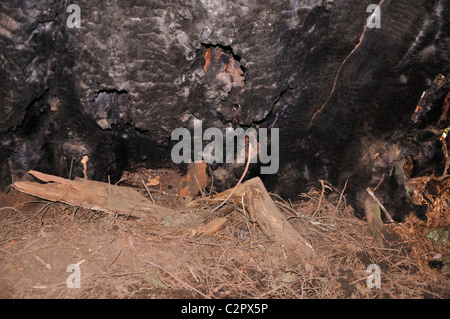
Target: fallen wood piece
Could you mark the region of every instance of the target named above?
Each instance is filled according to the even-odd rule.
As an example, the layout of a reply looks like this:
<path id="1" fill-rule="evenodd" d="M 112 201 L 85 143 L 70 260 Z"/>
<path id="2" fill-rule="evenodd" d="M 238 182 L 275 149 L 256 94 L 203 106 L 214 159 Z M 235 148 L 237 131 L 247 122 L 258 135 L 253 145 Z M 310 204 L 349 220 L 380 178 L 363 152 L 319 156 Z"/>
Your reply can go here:
<path id="1" fill-rule="evenodd" d="M 50 264 L 45 261 L 40 257 L 36 255 L 32 254 L 34 255 L 32 255 L 35 260 L 36 260 L 49 270 L 51 270 L 51 268 L 52 268 Z"/>
<path id="2" fill-rule="evenodd" d="M 367 220 L 370 229 L 375 240 L 379 246 L 385 248 L 388 246 L 387 235 L 387 230 L 381 218 L 381 213 L 379 204 L 375 199 L 370 197 L 366 197 L 364 201 L 364 207 Z"/>
<path id="3" fill-rule="evenodd" d="M 271 198 L 260 178 L 256 177 L 246 182 L 242 185 L 245 189 L 244 201 L 246 202 L 248 212 L 252 220 L 256 222 L 266 236 L 279 243 L 292 252 L 314 266 L 324 266 L 324 261 L 315 251 L 305 238 L 298 232 L 281 212 L 280 212 Z"/>
<path id="4" fill-rule="evenodd" d="M 48 184 L 43 184 L 35 182 L 15 182 L 12 186 L 21 192 L 51 201 L 62 202 L 72 206 L 80 206 L 87 209 L 102 211 L 116 212 L 122 214 L 140 218 L 144 218 L 153 217 L 159 220 L 164 217 L 176 213 L 172 209 L 154 204 L 149 200 L 131 188 L 113 185 L 101 182 L 77 178 L 70 180 L 55 176 L 34 171 L 27 172 Z"/>
<path id="5" fill-rule="evenodd" d="M 188 196 L 193 198 L 197 196 L 199 192 L 203 194 L 203 190 L 206 186 L 208 178 L 206 171 L 207 166 L 205 161 L 197 163 L 190 163 L 188 170 L 187 175 L 181 179 L 182 187 L 179 193 L 179 198 L 181 199 L 184 197 Z"/>
<path id="6" fill-rule="evenodd" d="M 368 187 L 367 186 L 366 190 L 368 193 L 375 201 L 379 206 L 385 215 L 385 216 L 390 223 L 394 223 L 394 221 L 391 216 L 385 208 L 380 201 L 375 195 L 373 191 Z"/>
<path id="7" fill-rule="evenodd" d="M 228 218 L 222 217 L 218 217 L 216 218 L 205 225 L 203 225 L 193 230 L 193 235 L 195 236 L 206 235 L 211 235 L 219 231 L 226 222 Z"/>
<path id="8" fill-rule="evenodd" d="M 218 204 L 222 202 L 226 199 L 227 199 L 230 194 L 234 192 L 234 196 L 229 199 L 233 200 L 238 199 L 238 203 L 240 201 L 239 197 L 241 197 L 243 193 L 243 190 L 242 185 L 236 185 L 239 187 L 234 187 L 226 190 L 220 193 L 204 198 L 199 198 L 186 203 L 186 207 L 191 208 L 193 208 L 201 206 L 207 204 Z M 233 190 L 236 189 L 235 191 Z"/>
<path id="9" fill-rule="evenodd" d="M 389 232 L 389 231 L 383 222 L 381 216 L 380 203 L 374 197 L 370 196 L 364 196 L 364 208 L 368 224 L 371 231 L 374 239 L 379 246 L 385 248 L 392 247 L 399 244 L 399 237 L 393 233 Z"/>
<path id="10" fill-rule="evenodd" d="M 239 202 L 243 195 L 246 207 L 251 219 L 256 222 L 266 236 L 272 240 L 284 246 L 289 251 L 293 253 L 293 260 L 298 261 L 299 257 L 312 265 L 320 267 L 324 266 L 325 260 L 319 256 L 308 242 L 290 223 L 287 219 L 278 209 L 272 200 L 263 183 L 259 177 L 255 177 L 239 185 L 234 189 L 225 191 L 214 196 L 212 200 L 227 198 L 233 190 L 231 198 Z M 189 206 L 197 205 L 203 201 L 199 200 Z"/>

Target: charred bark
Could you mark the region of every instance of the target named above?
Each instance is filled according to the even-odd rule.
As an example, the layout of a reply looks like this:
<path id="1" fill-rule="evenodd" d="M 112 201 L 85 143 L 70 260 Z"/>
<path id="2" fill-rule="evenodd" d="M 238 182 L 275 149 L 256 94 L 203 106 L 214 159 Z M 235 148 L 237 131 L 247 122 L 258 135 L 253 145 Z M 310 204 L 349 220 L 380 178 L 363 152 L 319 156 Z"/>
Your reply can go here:
<path id="1" fill-rule="evenodd" d="M 243 0 L 235 2 L 219 1 L 94 1 L 76 1 L 81 10 L 81 28 L 68 28 L 68 1 L 42 0 L 30 2 L 1 1 L 0 41 L 0 110 L 4 116 L 0 121 L 0 189 L 5 192 L 12 180 L 20 178 L 20 173 L 33 169 L 64 177 L 82 176 L 81 157 L 89 155 L 89 178 L 103 181 L 120 179 L 121 172 L 138 163 L 156 166 L 170 166 L 171 132 L 178 127 L 193 128 L 194 119 L 201 119 L 206 127 L 253 127 L 280 128 L 280 171 L 274 176 L 260 176 L 269 189 L 293 198 L 321 178 L 341 187 L 348 179 L 349 193 L 358 207 L 357 195 L 366 188 L 382 184 L 379 189 L 399 219 L 412 209 L 409 192 L 397 168 L 408 154 L 415 163 L 416 174 L 442 173 L 442 151 L 438 141 L 438 132 L 432 128 L 434 113 L 428 113 L 419 124 L 411 119 L 422 93 L 430 87 L 438 73 L 448 79 L 450 62 L 449 3 L 443 0 L 425 1 L 381 0 L 381 28 L 367 28 L 368 6 L 374 1 L 269 1 Z M 244 167 L 222 165 L 217 186 L 231 184 L 238 179 Z M 439 104 L 439 96 L 449 88 L 444 86 L 434 101 Z M 258 171 L 254 166 L 250 175 L 255 176 Z M 418 159 L 418 153 L 430 155 Z"/>

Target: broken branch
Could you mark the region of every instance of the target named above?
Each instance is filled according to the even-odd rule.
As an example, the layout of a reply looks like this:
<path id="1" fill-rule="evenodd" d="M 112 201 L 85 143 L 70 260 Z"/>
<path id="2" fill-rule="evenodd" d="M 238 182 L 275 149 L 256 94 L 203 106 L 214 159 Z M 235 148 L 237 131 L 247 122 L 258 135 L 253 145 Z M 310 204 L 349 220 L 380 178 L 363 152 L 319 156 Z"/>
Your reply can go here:
<path id="1" fill-rule="evenodd" d="M 388 212 L 377 197 L 375 195 L 372 190 L 368 187 L 366 189 L 369 195 L 375 200 L 382 210 L 386 217 L 390 223 L 394 223 L 395 222 L 392 218 Z"/>

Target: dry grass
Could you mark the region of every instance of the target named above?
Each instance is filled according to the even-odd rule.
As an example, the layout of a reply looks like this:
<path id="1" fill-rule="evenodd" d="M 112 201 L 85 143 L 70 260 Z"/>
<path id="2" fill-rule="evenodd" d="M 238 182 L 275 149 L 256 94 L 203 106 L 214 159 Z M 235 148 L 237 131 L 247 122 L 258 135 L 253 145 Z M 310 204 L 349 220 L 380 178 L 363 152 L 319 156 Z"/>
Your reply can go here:
<path id="1" fill-rule="evenodd" d="M 402 239 L 390 248 L 379 248 L 375 242 L 365 221 L 355 218 L 341 191 L 321 181 L 319 187 L 299 196 L 299 202 L 292 204 L 275 195 L 271 195 L 278 207 L 317 252 L 328 261 L 323 269 L 313 268 L 307 261 L 291 262 L 283 246 L 271 242 L 250 219 L 242 203 L 229 202 L 211 216 L 213 204 L 185 212 L 162 224 L 150 224 L 120 216 L 96 212 L 49 202 L 26 203 L 0 208 L 0 285 L 3 289 L 2 297 L 12 298 L 28 296 L 56 298 L 301 298 L 449 298 L 449 271 L 433 269 L 427 263 L 440 253 L 442 260 L 449 260 L 448 244 L 428 237 L 430 229 L 448 229 L 448 194 L 436 198 L 425 222 L 411 216 L 402 224 L 391 225 L 389 229 Z M 86 274 L 84 289 L 75 293 L 60 285 L 68 274 L 50 273 L 47 269 L 35 274 L 19 268 L 31 259 L 26 256 L 35 253 L 54 266 L 52 271 L 57 272 L 57 260 L 53 258 L 54 254 L 75 256 L 88 260 L 83 265 Z M 193 236 L 191 230 L 219 214 L 227 216 L 227 223 L 220 231 L 210 236 Z M 367 278 L 370 274 L 366 270 L 370 264 L 377 264 L 381 269 L 381 288 L 367 288 Z M 50 283 L 58 277 L 57 283 L 47 285 L 48 289 L 34 290 L 29 288 L 40 284 L 44 277 Z M 422 184 L 416 180 L 414 187 L 420 194 Z M 27 284 L 20 284 L 23 277 L 27 277 Z M 10 281 L 16 280 L 12 287 Z"/>

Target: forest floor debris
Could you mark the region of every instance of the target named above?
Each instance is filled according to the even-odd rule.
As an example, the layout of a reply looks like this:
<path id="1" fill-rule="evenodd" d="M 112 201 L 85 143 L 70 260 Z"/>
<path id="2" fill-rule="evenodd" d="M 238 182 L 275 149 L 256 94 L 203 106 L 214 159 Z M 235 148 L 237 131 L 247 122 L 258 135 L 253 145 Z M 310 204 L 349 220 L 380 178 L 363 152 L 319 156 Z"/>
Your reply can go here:
<path id="1" fill-rule="evenodd" d="M 343 192 L 322 181 L 307 193 L 299 195 L 297 203 L 288 202 L 274 194 L 270 196 L 278 210 L 326 262 L 322 267 L 314 266 L 300 257 L 293 262 L 285 245 L 268 238 L 254 220 L 243 201 L 231 200 L 211 214 L 218 202 L 210 201 L 188 208 L 177 194 L 182 187 L 163 188 L 158 182 L 148 186 L 156 204 L 172 208 L 177 212 L 160 220 L 142 219 L 111 212 L 99 211 L 36 198 L 13 189 L 0 197 L 0 297 L 7 298 L 315 298 L 450 298 L 449 245 L 449 190 L 434 199 L 424 222 L 411 214 L 404 223 L 392 223 L 386 226 L 401 239 L 394 247 L 382 248 L 375 243 L 366 221 L 356 218 L 347 204 Z M 81 287 L 77 289 L 67 287 L 68 265 L 77 264 L 81 271 Z M 380 288 L 370 288 L 374 278 L 367 270 L 373 263 L 380 268 Z M 425 200 L 420 194 L 424 191 L 427 179 L 421 178 L 410 181 L 417 193 L 417 201 Z M 142 195 L 148 197 L 145 187 L 137 182 L 135 188 Z"/>

